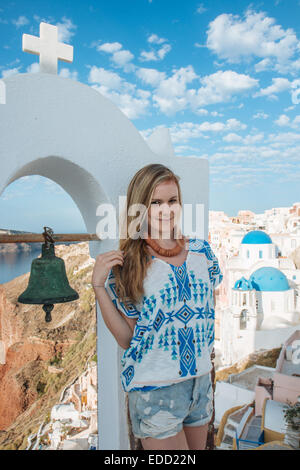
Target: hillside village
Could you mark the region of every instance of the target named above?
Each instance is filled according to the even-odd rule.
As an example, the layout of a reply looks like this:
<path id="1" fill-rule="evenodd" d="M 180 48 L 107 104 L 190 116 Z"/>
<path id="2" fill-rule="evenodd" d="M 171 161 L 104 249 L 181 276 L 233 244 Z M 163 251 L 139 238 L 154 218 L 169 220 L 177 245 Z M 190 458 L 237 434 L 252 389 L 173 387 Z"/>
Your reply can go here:
<path id="1" fill-rule="evenodd" d="M 58 403 L 52 407 L 50 415 L 40 426 L 37 433 L 31 434 L 28 438 L 28 444 L 26 450 L 89 450 L 97 448 L 97 367 L 96 362 L 89 362 L 83 373 L 70 385 L 63 390 Z M 56 372 L 59 373 L 59 368 Z"/>
<path id="2" fill-rule="evenodd" d="M 96 389 L 96 335 L 95 296 L 90 282 L 94 261 L 89 255 L 87 242 L 75 244 L 55 246 L 55 255 L 64 259 L 67 275 L 71 286 L 79 293 L 80 297 L 78 301 L 55 305 L 52 314 L 52 322 L 48 323 L 44 322 L 44 313 L 40 305 L 29 305 L 17 303 L 17 299 L 28 283 L 29 273 L 19 276 L 11 281 L 0 285 L 0 337 L 1 341 L 0 390 L 0 449 L 24 449 L 37 445 L 36 435 L 40 436 L 50 422 L 53 406 L 72 402 L 76 406 L 81 403 L 80 413 L 85 413 L 85 417 L 78 418 L 76 426 L 88 426 L 95 431 Z M 52 446 L 57 440 L 55 430 L 52 440 Z"/>

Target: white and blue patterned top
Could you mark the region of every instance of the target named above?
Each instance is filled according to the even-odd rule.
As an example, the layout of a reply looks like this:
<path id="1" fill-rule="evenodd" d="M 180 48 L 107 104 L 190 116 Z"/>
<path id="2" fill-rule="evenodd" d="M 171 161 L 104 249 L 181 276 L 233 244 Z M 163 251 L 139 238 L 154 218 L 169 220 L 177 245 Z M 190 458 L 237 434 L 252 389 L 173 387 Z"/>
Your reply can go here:
<path id="1" fill-rule="evenodd" d="M 200 376 L 209 372 L 212 367 L 210 356 L 212 351 L 214 339 L 214 321 L 215 317 L 213 291 L 223 280 L 218 261 L 209 244 L 206 240 L 197 238 L 189 239 L 187 257 L 183 264 L 178 267 L 156 257 L 152 256 L 152 262 L 148 268 L 144 283 L 144 295 L 139 304 L 130 303 L 130 308 L 126 308 L 116 295 L 114 274 L 110 271 L 105 286 L 116 308 L 128 317 L 137 319 L 132 339 L 129 348 L 124 352 L 121 362 L 122 367 L 121 380 L 124 391 L 139 390 L 150 390 L 163 387 L 179 381 Z"/>

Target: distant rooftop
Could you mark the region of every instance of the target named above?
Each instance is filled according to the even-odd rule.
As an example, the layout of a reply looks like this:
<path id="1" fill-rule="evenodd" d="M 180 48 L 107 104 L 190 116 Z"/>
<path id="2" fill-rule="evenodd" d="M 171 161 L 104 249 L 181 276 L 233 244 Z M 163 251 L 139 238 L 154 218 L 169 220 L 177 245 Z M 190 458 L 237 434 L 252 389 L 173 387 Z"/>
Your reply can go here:
<path id="1" fill-rule="evenodd" d="M 234 384 L 242 388 L 246 389 L 250 391 L 255 391 L 255 387 L 257 383 L 259 377 L 266 378 L 272 378 L 276 369 L 268 367 L 255 365 L 237 374 L 232 374 L 229 376 L 227 381 L 232 384 Z"/>

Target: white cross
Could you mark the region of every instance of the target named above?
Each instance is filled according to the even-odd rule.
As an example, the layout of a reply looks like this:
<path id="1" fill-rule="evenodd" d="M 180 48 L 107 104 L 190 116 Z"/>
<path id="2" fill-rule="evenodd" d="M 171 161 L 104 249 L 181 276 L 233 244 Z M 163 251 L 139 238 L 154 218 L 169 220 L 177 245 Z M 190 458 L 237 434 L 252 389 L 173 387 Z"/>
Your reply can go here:
<path id="1" fill-rule="evenodd" d="M 32 36 L 33 35 L 23 34 L 22 39 L 22 51 L 39 55 L 40 68 L 40 72 L 44 72 L 48 73 L 57 74 L 57 59 L 71 63 L 73 60 L 73 46 L 58 42 L 58 27 L 42 22 L 40 24 L 40 37 Z"/>

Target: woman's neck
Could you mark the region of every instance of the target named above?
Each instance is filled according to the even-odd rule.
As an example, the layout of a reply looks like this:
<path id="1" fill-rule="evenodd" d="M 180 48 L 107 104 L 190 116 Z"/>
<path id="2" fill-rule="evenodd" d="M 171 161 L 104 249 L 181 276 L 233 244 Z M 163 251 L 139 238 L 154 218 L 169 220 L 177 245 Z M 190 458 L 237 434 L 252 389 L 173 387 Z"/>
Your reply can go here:
<path id="1" fill-rule="evenodd" d="M 155 232 L 149 236 L 161 247 L 167 249 L 171 249 L 175 247 L 177 243 L 177 239 L 174 237 L 174 233 L 173 230 L 171 234 L 164 232 Z"/>
<path id="2" fill-rule="evenodd" d="M 157 238 L 155 240 L 158 245 L 163 248 L 168 249 L 173 248 L 176 244 L 176 240 L 172 238 L 173 239 Z"/>

